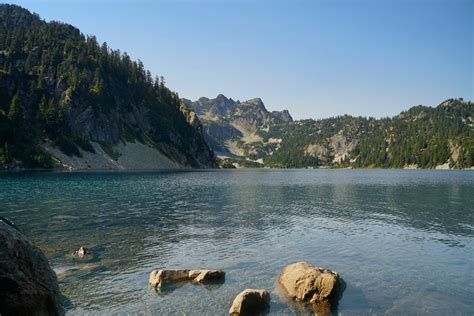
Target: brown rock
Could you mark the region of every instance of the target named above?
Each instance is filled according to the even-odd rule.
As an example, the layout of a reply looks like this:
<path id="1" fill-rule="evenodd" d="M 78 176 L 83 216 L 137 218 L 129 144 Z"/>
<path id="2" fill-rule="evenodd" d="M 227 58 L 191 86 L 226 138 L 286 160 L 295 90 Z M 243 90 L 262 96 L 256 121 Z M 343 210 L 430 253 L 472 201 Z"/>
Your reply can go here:
<path id="1" fill-rule="evenodd" d="M 155 288 L 155 289 L 164 285 L 176 282 L 188 281 L 192 281 L 198 283 L 204 283 L 212 281 L 216 281 L 224 279 L 225 275 L 225 272 L 221 270 L 200 270 L 178 269 L 173 270 L 153 270 L 150 275 L 148 283 L 150 287 Z"/>
<path id="2" fill-rule="evenodd" d="M 225 272 L 221 270 L 191 270 L 189 273 L 189 277 L 193 282 L 202 283 L 210 282 L 215 281 L 222 280 L 225 276 Z"/>
<path id="3" fill-rule="evenodd" d="M 306 262 L 299 262 L 286 266 L 281 273 L 278 280 L 280 284 L 291 298 L 301 301 L 314 304 L 323 302 L 336 303 L 342 295 L 346 285 L 338 273 L 324 268 L 317 267 Z"/>
<path id="4" fill-rule="evenodd" d="M 270 300 L 270 294 L 267 290 L 263 289 L 246 289 L 237 295 L 229 311 L 229 315 L 233 316 L 242 315 L 254 315 L 260 311 L 265 310 L 269 306 Z"/>
<path id="5" fill-rule="evenodd" d="M 178 270 L 153 270 L 150 275 L 148 285 L 153 288 L 157 288 L 173 282 L 185 281 L 189 280 L 189 270 L 182 269 Z"/>
<path id="6" fill-rule="evenodd" d="M 47 259 L 42 252 L 23 236 L 19 231 L 0 220 L 0 315 L 63 315 L 64 311 L 60 303 L 60 293 L 55 273 L 50 267 Z"/>

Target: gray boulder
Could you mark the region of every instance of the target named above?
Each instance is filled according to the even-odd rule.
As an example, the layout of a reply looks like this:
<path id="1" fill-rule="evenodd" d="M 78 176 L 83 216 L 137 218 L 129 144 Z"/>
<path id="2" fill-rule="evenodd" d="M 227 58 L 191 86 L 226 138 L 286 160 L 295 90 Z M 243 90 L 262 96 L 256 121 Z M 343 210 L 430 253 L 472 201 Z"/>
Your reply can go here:
<path id="1" fill-rule="evenodd" d="M 50 267 L 47 259 L 39 248 L 35 246 L 29 241 L 16 229 L 0 220 L 0 315 L 63 315 L 64 311 L 60 303 L 60 292 L 55 272 Z"/>

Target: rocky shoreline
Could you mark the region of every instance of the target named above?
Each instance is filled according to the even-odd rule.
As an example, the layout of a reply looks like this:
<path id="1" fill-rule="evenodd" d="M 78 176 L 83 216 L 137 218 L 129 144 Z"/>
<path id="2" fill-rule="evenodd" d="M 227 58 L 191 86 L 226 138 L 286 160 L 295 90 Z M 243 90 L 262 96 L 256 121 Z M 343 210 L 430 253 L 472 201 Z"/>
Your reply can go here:
<path id="1" fill-rule="evenodd" d="M 61 304 L 61 295 L 56 274 L 49 265 L 47 259 L 40 249 L 36 247 L 22 235 L 12 223 L 0 217 L 0 279 L 2 286 L 0 286 L 0 315 L 64 315 L 64 308 Z M 315 266 L 307 262 L 298 262 L 285 266 L 277 278 L 277 285 L 290 300 L 307 304 L 319 315 L 329 315 L 336 309 L 345 289 L 345 283 L 337 272 Z M 224 284 L 226 274 L 223 270 L 215 269 L 158 269 L 151 271 L 147 287 L 159 292 L 166 288 L 171 289 L 179 287 L 184 282 L 190 282 L 196 284 Z M 245 289 L 237 295 L 232 302 L 228 313 L 232 316 L 243 315 L 254 315 L 270 310 L 271 293 L 266 289 Z M 90 250 L 82 246 L 72 254 L 80 258 L 90 255 Z"/>
<path id="2" fill-rule="evenodd" d="M 297 262 L 284 267 L 278 277 L 278 286 L 283 289 L 287 297 L 291 300 L 308 304 L 315 313 L 319 315 L 329 315 L 337 307 L 338 303 L 341 298 L 346 286 L 344 281 L 337 272 L 327 269 L 315 266 L 307 262 Z M 203 284 L 217 282 L 223 283 L 225 280 L 225 272 L 221 270 L 159 269 L 151 271 L 148 283 L 149 287 L 159 292 L 165 287 L 172 287 L 188 281 L 198 284 Z M 270 306 L 271 296 L 270 292 L 266 289 L 245 289 L 236 296 L 229 310 L 229 315 L 233 316 L 244 315 L 256 315 L 263 311 L 268 310 Z"/>

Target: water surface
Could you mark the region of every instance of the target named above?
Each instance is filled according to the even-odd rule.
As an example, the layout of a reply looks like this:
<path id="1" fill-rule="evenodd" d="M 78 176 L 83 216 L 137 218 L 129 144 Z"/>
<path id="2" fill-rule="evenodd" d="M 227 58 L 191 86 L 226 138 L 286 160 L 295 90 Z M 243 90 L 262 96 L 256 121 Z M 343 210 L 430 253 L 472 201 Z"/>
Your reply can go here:
<path id="1" fill-rule="evenodd" d="M 301 304 L 288 304 L 278 293 L 275 281 L 280 270 L 287 264 L 303 260 L 338 271 L 348 285 L 336 312 L 344 315 L 364 314 L 413 314 L 472 315 L 474 291 L 474 171 L 370 170 L 223 170 L 216 171 L 172 172 L 0 173 L 0 214 L 12 220 L 48 257 L 53 268 L 57 271 L 68 314 L 149 314 L 226 315 L 234 296 L 245 288 L 268 288 L 272 294 L 270 315 L 311 314 L 310 310 Z M 189 283 L 168 293 L 157 293 L 147 288 L 148 274 L 154 268 L 220 268 L 227 272 L 225 284 L 206 287 Z M 92 256 L 84 261 L 70 255 L 80 244 L 92 248 Z"/>

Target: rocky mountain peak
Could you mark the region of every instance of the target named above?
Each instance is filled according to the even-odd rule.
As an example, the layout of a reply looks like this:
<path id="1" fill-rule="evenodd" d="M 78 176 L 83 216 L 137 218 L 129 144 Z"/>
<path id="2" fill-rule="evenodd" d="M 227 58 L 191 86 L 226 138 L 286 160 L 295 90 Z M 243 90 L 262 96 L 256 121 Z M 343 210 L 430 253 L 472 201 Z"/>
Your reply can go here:
<path id="1" fill-rule="evenodd" d="M 442 107 L 450 107 L 458 105 L 467 105 L 471 102 L 469 101 L 467 101 L 462 98 L 457 98 L 459 99 L 453 98 L 443 101 L 439 106 Z"/>
<path id="2" fill-rule="evenodd" d="M 263 102 L 261 98 L 257 97 L 255 98 L 253 98 L 246 101 L 243 103 L 258 105 L 263 105 Z"/>
<path id="3" fill-rule="evenodd" d="M 281 111 L 273 111 L 271 112 L 273 116 L 277 118 L 279 120 L 286 123 L 293 122 L 293 118 L 292 117 L 287 109 L 285 109 Z"/>
<path id="4" fill-rule="evenodd" d="M 242 109 L 245 108 L 247 108 L 243 111 L 255 111 L 263 113 L 264 113 L 264 115 L 270 114 L 269 113 L 264 104 L 262 100 L 262 99 L 257 97 L 257 98 L 250 99 L 242 102 L 243 103 L 240 103 Z"/>
<path id="5" fill-rule="evenodd" d="M 28 10 L 16 5 L 8 4 L 0 4 L 0 19 L 3 23 L 0 23 L 0 29 L 10 30 L 16 27 L 27 27 L 33 25 L 31 24 L 43 23 L 38 15 L 30 13 Z"/>
<path id="6" fill-rule="evenodd" d="M 208 102 L 209 100 L 210 99 L 205 97 L 201 97 L 196 101 L 199 102 Z M 192 101 L 187 99 L 183 99 L 183 100 L 192 102 Z"/>
<path id="7" fill-rule="evenodd" d="M 225 102 L 223 103 L 230 101 L 227 97 L 222 94 L 218 94 L 216 98 L 215 99 L 221 102 Z"/>

